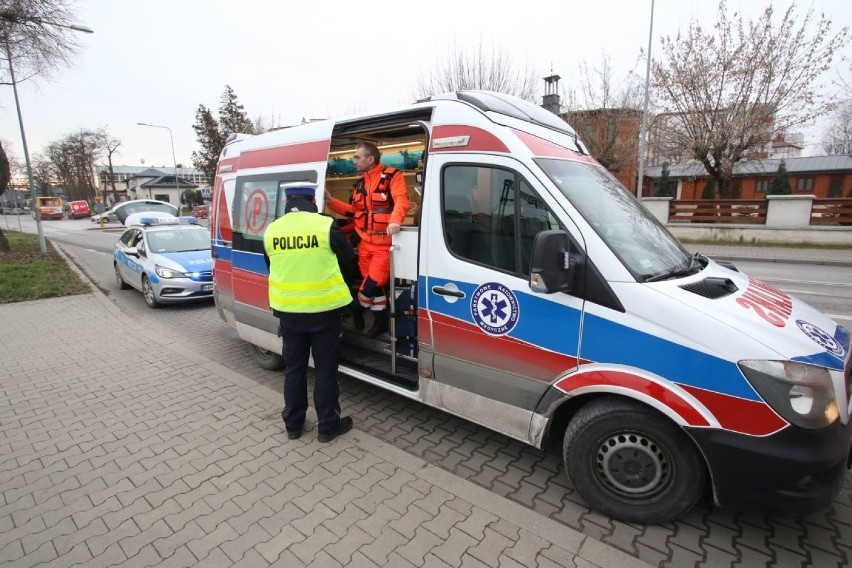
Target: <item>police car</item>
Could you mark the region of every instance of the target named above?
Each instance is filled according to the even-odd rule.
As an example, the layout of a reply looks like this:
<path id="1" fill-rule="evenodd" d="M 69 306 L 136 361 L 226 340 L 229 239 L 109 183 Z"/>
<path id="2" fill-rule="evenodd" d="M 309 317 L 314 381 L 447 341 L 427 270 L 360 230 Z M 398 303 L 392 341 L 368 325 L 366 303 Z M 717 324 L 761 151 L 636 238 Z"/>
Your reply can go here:
<path id="1" fill-rule="evenodd" d="M 194 217 L 175 217 L 168 214 L 147 212 L 131 215 L 125 222 L 127 228 L 114 247 L 114 269 L 116 285 L 121 289 L 135 288 L 141 291 L 148 307 L 155 308 L 162 304 L 213 298 L 212 264 L 210 236 L 207 229 L 199 225 Z"/>

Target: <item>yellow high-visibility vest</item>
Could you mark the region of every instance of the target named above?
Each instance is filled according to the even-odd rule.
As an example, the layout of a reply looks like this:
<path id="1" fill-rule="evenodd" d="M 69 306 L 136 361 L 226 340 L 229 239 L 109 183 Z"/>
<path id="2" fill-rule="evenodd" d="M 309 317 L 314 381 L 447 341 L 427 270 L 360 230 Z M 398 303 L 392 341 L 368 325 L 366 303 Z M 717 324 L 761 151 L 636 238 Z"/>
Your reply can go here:
<path id="1" fill-rule="evenodd" d="M 293 211 L 279 218 L 268 227 L 264 235 L 264 248 L 270 260 L 269 287 L 269 303 L 272 308 L 281 312 L 314 313 L 328 311 L 348 305 L 352 299 L 350 292 L 341 274 L 336 256 L 331 249 L 329 236 L 332 218 L 312 212 Z"/>

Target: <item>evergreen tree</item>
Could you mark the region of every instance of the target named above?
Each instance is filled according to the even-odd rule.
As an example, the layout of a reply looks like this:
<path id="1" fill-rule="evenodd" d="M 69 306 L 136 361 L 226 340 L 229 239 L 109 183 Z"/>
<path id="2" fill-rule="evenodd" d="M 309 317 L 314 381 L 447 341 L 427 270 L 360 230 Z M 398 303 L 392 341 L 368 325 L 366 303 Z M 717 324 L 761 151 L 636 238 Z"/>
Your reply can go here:
<path id="1" fill-rule="evenodd" d="M 214 178 L 219 157 L 229 135 L 233 133 L 253 134 L 255 130 L 254 123 L 249 119 L 247 114 L 232 88 L 227 84 L 220 100 L 219 114 L 218 119 L 214 117 L 212 111 L 204 105 L 200 104 L 196 113 L 196 119 L 193 128 L 196 133 L 198 142 L 201 147 L 200 151 L 193 152 L 192 157 L 193 164 L 197 169 L 202 170 L 211 182 Z"/>
<path id="2" fill-rule="evenodd" d="M 706 183 L 701 195 L 701 199 L 711 200 L 715 198 L 716 186 L 715 181 L 709 180 Z"/>
<path id="3" fill-rule="evenodd" d="M 192 160 L 194 167 L 204 172 L 210 182 L 214 179 L 218 160 L 226 139 L 221 132 L 219 123 L 208 108 L 201 104 L 198 108 L 194 127 L 201 150 L 192 152 Z"/>
<path id="4" fill-rule="evenodd" d="M 220 130 L 225 140 L 231 133 L 237 133 L 254 134 L 254 124 L 249 118 L 242 104 L 240 104 L 235 93 L 229 85 L 226 85 L 225 91 L 220 99 L 219 116 Z"/>
<path id="5" fill-rule="evenodd" d="M 785 161 L 782 159 L 774 176 L 767 195 L 792 195 L 792 188 L 790 182 L 790 177 L 789 173 L 786 169 Z"/>
<path id="6" fill-rule="evenodd" d="M 670 172 L 668 162 L 664 162 L 662 166 L 661 176 L 654 184 L 654 197 L 675 197 L 675 183 L 670 176 Z"/>

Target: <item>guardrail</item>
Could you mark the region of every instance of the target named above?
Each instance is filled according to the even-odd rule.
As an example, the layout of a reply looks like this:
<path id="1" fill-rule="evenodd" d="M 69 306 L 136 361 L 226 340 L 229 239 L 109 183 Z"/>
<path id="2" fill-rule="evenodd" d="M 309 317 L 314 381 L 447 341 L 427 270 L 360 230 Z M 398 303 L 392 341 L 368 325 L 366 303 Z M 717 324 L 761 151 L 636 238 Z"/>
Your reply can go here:
<path id="1" fill-rule="evenodd" d="M 814 200 L 811 208 L 810 221 L 810 225 L 829 225 L 852 226 L 852 198 L 820 198 Z"/>
<path id="2" fill-rule="evenodd" d="M 673 223 L 716 223 L 739 224 L 765 224 L 768 206 L 766 199 L 744 200 L 715 200 L 672 200 L 669 205 L 668 222 Z"/>

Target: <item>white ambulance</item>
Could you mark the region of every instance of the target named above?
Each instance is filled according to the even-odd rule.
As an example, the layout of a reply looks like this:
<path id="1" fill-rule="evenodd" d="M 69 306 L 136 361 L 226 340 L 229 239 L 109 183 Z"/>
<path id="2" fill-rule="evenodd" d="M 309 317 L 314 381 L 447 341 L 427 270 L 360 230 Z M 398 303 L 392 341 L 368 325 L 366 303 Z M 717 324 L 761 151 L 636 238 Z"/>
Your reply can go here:
<path id="1" fill-rule="evenodd" d="M 360 141 L 377 143 L 385 166 L 403 171 L 413 207 L 391 250 L 393 310 L 390 335 L 374 339 L 346 324 L 340 372 L 485 426 L 539 448 L 561 443 L 566 471 L 577 491 L 594 509 L 617 519 L 645 523 L 667 522 L 687 512 L 709 487 L 717 504 L 801 515 L 830 505 L 850 465 L 852 371 L 849 331 L 794 297 L 706 257 L 691 254 L 589 154 L 570 126 L 551 113 L 517 98 L 489 92 L 467 91 L 440 95 L 423 102 L 382 113 L 307 124 L 255 136 L 233 135 L 220 156 L 211 209 L 216 304 L 222 318 L 251 346 L 264 368 L 280 367 L 281 341 L 268 302 L 262 236 L 266 227 L 283 212 L 282 182 L 317 182 L 320 208 L 324 189 L 346 201 L 357 178 L 350 158 Z"/>

